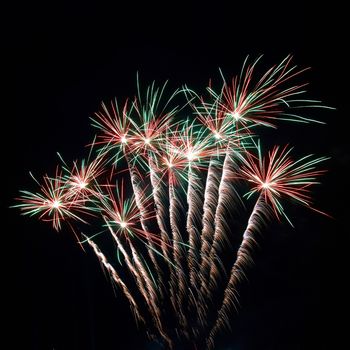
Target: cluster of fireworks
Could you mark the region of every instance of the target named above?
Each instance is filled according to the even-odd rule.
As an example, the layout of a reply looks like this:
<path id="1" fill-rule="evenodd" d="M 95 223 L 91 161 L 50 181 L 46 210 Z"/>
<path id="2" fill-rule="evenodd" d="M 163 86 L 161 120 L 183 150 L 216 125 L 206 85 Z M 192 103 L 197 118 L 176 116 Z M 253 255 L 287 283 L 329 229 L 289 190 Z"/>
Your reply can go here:
<path id="1" fill-rule="evenodd" d="M 157 89 L 153 83 L 142 95 L 138 86 L 138 95 L 121 106 L 115 101 L 108 105 L 102 104 L 102 109 L 93 119 L 93 124 L 98 130 L 87 161 L 75 162 L 71 168 L 62 158 L 54 177 L 44 176 L 38 192 L 22 191 L 17 205 L 24 213 L 51 222 L 55 230 L 60 230 L 66 222 L 82 244 L 90 245 L 113 281 L 119 286 L 128 301 L 137 321 L 145 324 L 150 336 L 162 340 L 164 347 L 169 349 L 190 344 L 194 348 L 213 348 L 215 338 L 222 327 L 230 325 L 230 313 L 239 306 L 238 287 L 251 263 L 257 235 L 268 218 L 288 219 L 282 203 L 288 198 L 313 210 L 309 190 L 323 171 L 315 167 L 327 158 L 309 155 L 294 161 L 291 157 L 291 148 L 276 146 L 264 156 L 256 131 L 260 126 L 275 127 L 279 120 L 303 123 L 316 122 L 299 114 L 307 107 L 322 107 L 319 101 L 302 99 L 305 84 L 294 84 L 293 80 L 304 71 L 292 66 L 290 56 L 258 77 L 254 76 L 258 60 L 251 63 L 245 62 L 240 74 L 229 82 L 224 79 L 218 90 L 209 85 L 204 98 L 185 86 L 165 98 L 166 85 Z M 232 222 L 243 217 L 248 219 L 241 233 L 233 229 Z M 243 197 L 256 200 L 250 215 L 244 208 Z M 231 242 L 239 239 L 238 249 L 234 250 Z M 249 188 L 242 196 L 242 188 Z"/>

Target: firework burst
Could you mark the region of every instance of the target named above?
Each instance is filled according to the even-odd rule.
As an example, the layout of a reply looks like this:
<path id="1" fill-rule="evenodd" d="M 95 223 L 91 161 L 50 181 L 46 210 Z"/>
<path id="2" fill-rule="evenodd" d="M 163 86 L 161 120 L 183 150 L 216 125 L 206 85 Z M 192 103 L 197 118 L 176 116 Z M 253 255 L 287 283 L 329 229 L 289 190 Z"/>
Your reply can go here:
<path id="1" fill-rule="evenodd" d="M 263 156 L 261 150 L 259 143 L 257 146 L 258 155 L 256 156 L 247 151 L 241 158 L 243 165 L 240 170 L 242 175 L 252 186 L 251 190 L 245 196 L 249 198 L 256 193 L 261 193 L 265 200 L 272 208 L 277 217 L 282 215 L 291 223 L 284 210 L 282 202 L 282 198 L 290 198 L 303 205 L 317 211 L 312 205 L 312 200 L 310 190 L 310 186 L 318 184 L 317 177 L 325 172 L 324 170 L 317 170 L 315 165 L 328 159 L 327 157 L 313 158 L 313 155 L 307 155 L 295 161 L 290 156 L 292 148 L 276 146 L 269 152 L 267 157 Z"/>
<path id="2" fill-rule="evenodd" d="M 81 216 L 88 213 L 94 208 L 89 206 L 84 198 L 72 198 L 72 193 L 68 191 L 62 178 L 61 173 L 57 169 L 56 173 L 56 177 L 52 178 L 47 176 L 43 176 L 43 182 L 41 185 L 33 176 L 33 178 L 40 187 L 40 191 L 38 192 L 21 191 L 21 197 L 17 200 L 21 203 L 14 206 L 20 208 L 24 215 L 38 216 L 40 220 L 50 222 L 55 230 L 60 231 L 63 221 L 76 220 L 85 223 L 87 222 Z"/>

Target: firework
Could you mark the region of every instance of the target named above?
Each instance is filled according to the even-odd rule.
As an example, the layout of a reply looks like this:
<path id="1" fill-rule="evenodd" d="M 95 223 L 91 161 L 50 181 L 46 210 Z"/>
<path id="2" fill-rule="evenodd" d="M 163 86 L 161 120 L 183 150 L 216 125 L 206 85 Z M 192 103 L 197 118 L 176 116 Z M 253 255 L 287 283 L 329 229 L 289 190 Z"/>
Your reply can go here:
<path id="1" fill-rule="evenodd" d="M 54 229 L 60 231 L 63 221 L 76 220 L 85 223 L 87 222 L 82 218 L 95 209 L 87 203 L 86 198 L 77 198 L 75 195 L 77 190 L 72 191 L 67 187 L 65 182 L 62 177 L 61 173 L 57 168 L 56 175 L 54 178 L 47 176 L 47 175 L 43 177 L 43 183 L 41 184 L 32 176 L 33 178 L 40 187 L 40 191 L 38 192 L 21 191 L 21 197 L 17 200 L 21 203 L 14 206 L 20 208 L 24 215 L 37 216 L 43 221 L 51 222 Z"/>
<path id="2" fill-rule="evenodd" d="M 315 179 L 325 171 L 321 170 L 315 170 L 315 165 L 327 159 L 326 157 L 314 158 L 310 155 L 306 156 L 294 162 L 290 156 L 291 148 L 275 146 L 268 154 L 268 158 L 263 157 L 261 151 L 260 144 L 257 145 L 258 154 L 257 157 L 247 151 L 244 155 L 240 154 L 240 158 L 243 164 L 237 176 L 244 177 L 252 187 L 250 191 L 245 195 L 249 198 L 256 193 L 260 193 L 248 221 L 248 223 L 243 235 L 241 244 L 237 252 L 237 258 L 232 268 L 229 281 L 225 291 L 222 305 L 218 312 L 218 316 L 208 338 L 208 347 L 212 346 L 216 334 L 221 328 L 229 323 L 229 313 L 232 306 L 236 307 L 237 300 L 237 288 L 240 281 L 246 276 L 245 272 L 252 262 L 253 251 L 257 244 L 257 235 L 261 230 L 271 211 L 279 218 L 281 214 L 291 223 L 281 203 L 281 198 L 285 197 L 293 199 L 299 203 L 314 210 L 311 206 L 311 201 L 309 187 L 320 183 Z"/>
<path id="3" fill-rule="evenodd" d="M 167 83 L 159 88 L 153 83 L 142 93 L 137 79 L 137 95 L 120 106 L 116 100 L 102 106 L 102 110 L 91 120 L 98 133 L 92 144 L 87 160 L 75 161 L 71 167 L 61 157 L 62 169 L 57 171 L 55 177 L 44 176 L 38 192 L 22 191 L 16 205 L 25 215 L 36 216 L 41 220 L 50 222 L 55 230 L 63 229 L 63 222 L 67 222 L 75 234 L 82 223 L 93 223 L 93 234 L 85 234 L 80 244 L 87 243 L 117 286 L 121 288 L 137 320 L 149 329 L 151 336 L 161 338 L 165 347 L 171 349 L 177 346 L 212 349 L 219 330 L 230 324 L 230 312 L 239 305 L 238 291 L 240 283 L 247 276 L 248 268 L 252 263 L 258 232 L 262 232 L 268 221 L 273 219 L 291 221 L 285 212 L 284 201 L 290 200 L 321 213 L 313 207 L 310 189 L 325 171 L 317 169 L 318 164 L 328 158 L 308 155 L 295 161 L 291 157 L 291 147 L 274 146 L 267 156 L 263 154 L 257 132 L 261 126 L 277 128 L 279 121 L 306 123 L 315 122 L 303 114 L 306 107 L 324 107 L 319 101 L 302 98 L 306 84 L 298 81 L 303 71 L 292 65 L 290 55 L 258 77 L 256 73 L 260 58 L 250 63 L 246 60 L 240 73 L 228 83 L 222 74 L 222 84 L 217 89 L 210 84 L 206 91 L 207 97 L 202 97 L 187 86 L 176 90 L 165 99 Z M 246 214 L 243 199 L 250 200 L 257 197 L 242 235 L 229 227 L 230 219 Z M 232 255 L 232 240 L 239 237 L 241 242 L 235 259 L 228 269 L 222 260 Z M 118 264 L 103 249 L 102 239 L 111 240 L 117 250 Z M 251 187 L 243 197 L 240 188 L 243 183 Z M 180 107 L 174 103 L 183 97 Z"/>

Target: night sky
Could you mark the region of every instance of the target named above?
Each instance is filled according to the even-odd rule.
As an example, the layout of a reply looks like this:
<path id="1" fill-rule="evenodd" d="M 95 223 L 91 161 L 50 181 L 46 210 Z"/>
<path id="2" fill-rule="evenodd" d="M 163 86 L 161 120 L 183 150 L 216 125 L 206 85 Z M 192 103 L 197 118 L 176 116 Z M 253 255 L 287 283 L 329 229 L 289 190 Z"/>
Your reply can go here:
<path id="1" fill-rule="evenodd" d="M 202 92 L 210 77 L 217 79 L 219 66 L 227 77 L 237 74 L 247 53 L 253 58 L 264 53 L 261 70 L 280 61 L 288 54 L 293 54 L 295 63 L 302 67 L 313 67 L 303 77 L 309 82 L 308 97 L 322 100 L 327 105 L 337 107 L 336 111 L 313 111 L 312 115 L 328 125 L 294 125 L 283 123 L 277 131 L 262 131 L 262 138 L 270 145 L 275 143 L 295 145 L 295 155 L 313 153 L 332 157 L 324 166 L 329 170 L 323 177 L 321 186 L 314 187 L 315 206 L 329 213 L 334 220 L 300 207 L 286 205 L 296 228 L 273 224 L 265 230 L 255 257 L 256 266 L 250 270 L 249 282 L 242 287 L 241 312 L 232 317 L 232 333 L 223 333 L 217 343 L 217 350 L 270 350 L 337 349 L 325 341 L 343 308 L 342 267 L 345 260 L 345 220 L 349 158 L 346 114 L 343 84 L 345 79 L 346 49 L 344 10 L 332 5 L 307 6 L 293 1 L 276 4 L 214 1 L 207 5 L 203 4 L 168 2 L 158 5 L 148 2 L 141 7 L 135 3 L 111 6 L 100 2 L 60 2 L 43 5 L 29 3 L 13 5 L 9 12 L 8 49 L 9 65 L 3 68 L 11 75 L 8 86 L 13 102 L 2 120 L 3 150 L 5 154 L 1 203 L 9 243 L 3 244 L 3 251 L 7 252 L 4 265 L 11 275 L 6 287 L 11 294 L 8 324 L 15 333 L 6 349 L 19 349 L 18 342 L 22 343 L 22 349 L 84 349 L 88 350 L 129 349 L 160 349 L 146 339 L 144 328 L 137 329 L 126 301 L 118 289 L 114 290 L 91 250 L 82 251 L 69 229 L 57 233 L 47 224 L 19 215 L 17 210 L 8 208 L 14 201 L 19 189 L 35 189 L 35 185 L 27 172 L 31 171 L 39 177 L 46 173 L 53 173 L 58 162 L 57 150 L 68 162 L 83 157 L 94 135 L 89 119 L 100 107 L 101 101 L 133 96 L 136 91 L 136 71 L 145 85 L 154 80 L 160 84 L 169 79 L 169 86 L 175 88 L 185 83 Z M 332 341 L 340 341 L 335 332 Z M 329 308 L 333 316 L 325 316 Z"/>

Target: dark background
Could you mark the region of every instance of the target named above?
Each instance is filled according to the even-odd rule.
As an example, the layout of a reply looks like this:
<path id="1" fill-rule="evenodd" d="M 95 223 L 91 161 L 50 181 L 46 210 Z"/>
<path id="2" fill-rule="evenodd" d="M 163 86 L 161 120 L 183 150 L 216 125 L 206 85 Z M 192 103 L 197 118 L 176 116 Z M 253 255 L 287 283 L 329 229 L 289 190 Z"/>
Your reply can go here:
<path id="1" fill-rule="evenodd" d="M 150 2 L 140 5 L 132 2 L 111 4 L 84 2 L 16 3 L 6 12 L 9 24 L 5 29 L 6 45 L 5 55 L 10 63 L 2 68 L 11 76 L 4 89 L 12 96 L 3 105 L 9 107 L 2 120 L 4 178 L 1 199 L 5 236 L 10 243 L 3 243 L 4 266 L 11 276 L 4 285 L 11 298 L 3 300 L 10 311 L 6 322 L 13 334 L 6 349 L 17 349 L 20 341 L 28 349 L 157 349 L 157 345 L 147 342 L 143 329 L 137 330 L 127 304 L 118 290 L 114 292 L 93 253 L 81 251 L 68 229 L 58 234 L 47 225 L 18 215 L 18 211 L 9 208 L 20 189 L 35 189 L 27 172 L 31 170 L 37 175 L 53 172 L 57 163 L 56 150 L 68 161 L 85 155 L 84 145 L 91 141 L 94 134 L 88 118 L 99 109 L 101 100 L 108 101 L 115 96 L 122 98 L 135 95 L 136 70 L 144 83 L 170 81 L 170 86 L 175 88 L 185 83 L 196 89 L 202 90 L 210 77 L 218 77 L 218 66 L 229 76 L 237 74 L 247 53 L 253 58 L 265 54 L 262 68 L 278 62 L 289 53 L 295 56 L 294 62 L 301 67 L 313 67 L 304 77 L 310 83 L 308 96 L 322 100 L 325 104 L 336 107 L 337 111 L 315 112 L 314 116 L 327 122 L 326 126 L 297 126 L 284 123 L 278 132 L 266 132 L 267 143 L 290 143 L 296 146 L 296 154 L 314 153 L 332 157 L 325 166 L 329 171 L 315 191 L 315 205 L 335 218 L 324 217 L 300 207 L 289 209 L 296 228 L 273 225 L 267 230 L 243 295 L 241 313 L 232 318 L 233 332 L 221 336 L 216 349 L 270 349 L 334 349 L 342 333 L 340 327 L 344 296 L 342 281 L 347 278 L 342 268 L 346 260 L 345 224 L 349 155 L 348 151 L 346 98 L 344 84 L 347 79 L 345 13 L 336 3 L 307 5 L 293 1 L 276 3 L 231 2 L 193 3 L 164 2 L 160 5 Z"/>

